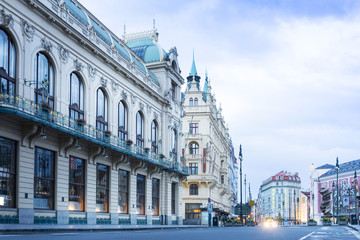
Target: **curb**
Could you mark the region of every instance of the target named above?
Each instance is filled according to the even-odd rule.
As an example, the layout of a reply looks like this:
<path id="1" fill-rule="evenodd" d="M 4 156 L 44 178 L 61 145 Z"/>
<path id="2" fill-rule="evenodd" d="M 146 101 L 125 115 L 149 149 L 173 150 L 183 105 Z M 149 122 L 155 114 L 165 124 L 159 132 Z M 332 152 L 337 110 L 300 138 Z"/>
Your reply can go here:
<path id="1" fill-rule="evenodd" d="M 145 227 L 136 225 L 130 227 L 116 226 L 112 226 L 114 227 L 99 225 L 95 225 L 88 227 L 79 227 L 75 225 L 67 225 L 56 227 L 48 226 L 50 227 L 42 227 L 35 225 L 27 225 L 26 227 L 22 226 L 16 226 L 19 228 L 5 228 L 8 226 L 0 225 L 0 233 L 10 233 L 33 232 L 59 232 L 88 231 L 130 231 L 151 230 L 170 229 L 174 229 L 197 228 L 209 228 L 206 226 L 188 226 L 184 227 L 178 226 L 167 226 Z"/>
<path id="2" fill-rule="evenodd" d="M 353 229 L 354 230 L 358 231 L 359 233 L 359 229 L 355 227 L 352 225 L 348 224 L 347 226 Z"/>

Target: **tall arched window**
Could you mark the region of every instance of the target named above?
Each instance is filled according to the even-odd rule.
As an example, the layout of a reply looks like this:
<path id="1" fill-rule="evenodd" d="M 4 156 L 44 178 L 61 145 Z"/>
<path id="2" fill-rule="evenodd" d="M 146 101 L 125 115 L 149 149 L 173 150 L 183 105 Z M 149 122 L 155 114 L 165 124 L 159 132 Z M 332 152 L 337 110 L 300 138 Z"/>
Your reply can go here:
<path id="1" fill-rule="evenodd" d="M 198 106 L 198 98 L 195 98 L 194 101 L 194 106 Z"/>
<path id="2" fill-rule="evenodd" d="M 157 138 L 158 140 L 158 129 L 157 124 L 155 120 L 153 120 L 151 126 L 151 148 L 152 152 L 157 153 L 158 153 Z"/>
<path id="3" fill-rule="evenodd" d="M 173 161 L 177 161 L 177 133 L 176 129 L 173 129 L 172 132 L 172 146 L 171 144 L 172 150 L 172 157 Z"/>
<path id="4" fill-rule="evenodd" d="M 198 185 L 196 184 L 191 184 L 189 188 L 189 195 L 198 195 Z"/>
<path id="5" fill-rule="evenodd" d="M 118 116 L 118 134 L 119 138 L 123 140 L 127 140 L 128 118 L 128 114 L 127 109 L 124 103 L 125 102 L 120 101 L 119 103 L 118 110 L 119 115 Z"/>
<path id="6" fill-rule="evenodd" d="M 13 94 L 15 93 L 16 79 L 15 75 L 16 73 L 16 52 L 14 44 L 12 39 L 6 32 L 1 29 L 0 30 L 0 77 L 1 85 L 0 92 L 2 93 Z"/>
<path id="7" fill-rule="evenodd" d="M 69 114 L 70 118 L 75 119 L 83 119 L 84 117 L 83 104 L 83 90 L 84 92 L 83 84 L 79 77 L 76 73 L 74 73 L 74 72 L 70 74 L 70 97 Z"/>
<path id="8" fill-rule="evenodd" d="M 193 98 L 190 98 L 189 101 L 189 105 L 192 106 L 193 106 Z"/>
<path id="9" fill-rule="evenodd" d="M 35 91 L 35 99 L 36 103 L 40 103 L 43 102 L 48 103 L 50 107 L 54 108 L 54 70 L 53 65 L 50 60 L 47 56 L 40 52 L 36 54 L 35 59 L 35 84 L 36 82 Z"/>
<path id="10" fill-rule="evenodd" d="M 196 142 L 192 142 L 190 145 L 190 147 L 189 151 L 190 149 L 189 153 L 192 154 L 198 154 L 199 152 L 199 146 Z"/>
<path id="11" fill-rule="evenodd" d="M 143 117 L 140 111 L 138 111 L 136 117 L 136 143 L 139 147 L 143 147 L 144 143 L 143 134 L 143 127 L 144 129 L 143 122 Z"/>
<path id="12" fill-rule="evenodd" d="M 96 125 L 97 129 L 104 131 L 108 129 L 107 116 L 107 101 L 108 101 L 106 96 L 102 89 L 99 88 L 97 91 L 97 106 Z"/>

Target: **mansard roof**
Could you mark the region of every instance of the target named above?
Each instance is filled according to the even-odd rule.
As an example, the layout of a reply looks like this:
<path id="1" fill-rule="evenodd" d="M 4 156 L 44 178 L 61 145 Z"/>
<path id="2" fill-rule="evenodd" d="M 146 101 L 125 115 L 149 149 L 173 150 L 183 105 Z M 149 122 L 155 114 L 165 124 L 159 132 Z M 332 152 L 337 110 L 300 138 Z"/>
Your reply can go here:
<path id="1" fill-rule="evenodd" d="M 127 46 L 133 50 L 143 61 L 147 63 L 152 62 L 160 62 L 166 59 L 167 55 L 168 55 L 159 45 L 155 40 L 155 38 L 151 38 L 152 34 L 157 34 L 157 33 L 153 31 L 148 31 L 150 32 L 144 32 L 144 34 L 139 33 L 142 35 L 142 38 L 135 39 L 131 39 L 131 38 L 127 41 Z M 126 37 L 130 36 L 131 37 L 131 35 L 126 36 Z"/>
<path id="2" fill-rule="evenodd" d="M 360 159 L 356 160 L 355 160 L 348 162 L 340 164 L 339 167 L 338 173 L 354 172 L 356 170 L 360 170 Z M 329 175 L 335 175 L 336 173 L 336 168 L 333 167 L 333 168 L 328 171 L 319 177 L 331 176 Z"/>
<path id="3" fill-rule="evenodd" d="M 145 65 L 134 56 L 132 54 L 129 48 L 127 48 L 125 43 L 108 29 L 95 17 L 76 0 L 56 0 L 61 7 L 65 8 L 68 12 L 88 29 L 93 31 L 105 44 L 112 48 L 115 48 L 120 55 L 130 63 L 133 61 L 137 69 L 146 75 L 149 74 L 150 78 L 156 85 L 161 86 L 156 76 L 151 71 L 147 69 Z M 142 53 L 139 49 L 135 49 L 132 51 L 146 63 L 148 59 L 153 60 L 157 58 L 155 51 L 150 49 L 148 56 L 145 53 L 144 57 Z M 161 54 L 158 55 L 167 57 L 165 56 L 167 55 L 165 51 Z"/>

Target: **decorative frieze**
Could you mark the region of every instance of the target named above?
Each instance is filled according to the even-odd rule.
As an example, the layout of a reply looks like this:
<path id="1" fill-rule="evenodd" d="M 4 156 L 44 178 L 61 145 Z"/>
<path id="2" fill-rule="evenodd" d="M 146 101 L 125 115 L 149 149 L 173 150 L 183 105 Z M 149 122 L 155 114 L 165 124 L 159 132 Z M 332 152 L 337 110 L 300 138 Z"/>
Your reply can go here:
<path id="1" fill-rule="evenodd" d="M 65 63 L 67 63 L 69 56 L 69 50 L 65 49 L 61 44 L 58 44 L 59 54 L 60 61 L 61 60 Z"/>
<path id="2" fill-rule="evenodd" d="M 44 48 L 46 52 L 51 52 L 52 50 L 52 43 L 44 37 L 44 38 L 41 39 L 41 44 L 43 48 Z"/>
<path id="3" fill-rule="evenodd" d="M 24 37 L 25 35 L 27 39 L 31 41 L 33 40 L 33 35 L 34 37 L 35 30 L 34 26 L 30 25 L 26 20 L 22 19 L 21 20 L 21 24 L 22 34 Z"/>

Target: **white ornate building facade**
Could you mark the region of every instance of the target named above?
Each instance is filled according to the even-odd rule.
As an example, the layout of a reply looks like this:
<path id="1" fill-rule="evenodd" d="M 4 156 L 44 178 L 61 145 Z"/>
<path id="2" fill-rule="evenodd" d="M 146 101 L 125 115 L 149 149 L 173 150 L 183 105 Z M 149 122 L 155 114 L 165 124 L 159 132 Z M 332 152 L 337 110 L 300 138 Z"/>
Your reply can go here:
<path id="1" fill-rule="evenodd" d="M 217 211 L 219 213 L 229 212 L 231 208 L 236 202 L 236 193 L 235 189 L 231 190 L 234 186 L 230 177 L 230 139 L 228 129 L 225 125 L 224 119 L 221 113 L 221 107 L 217 110 L 215 97 L 211 92 L 211 87 L 206 75 L 204 88 L 201 92 L 200 87 L 200 78 L 197 73 L 194 59 L 190 74 L 187 78 L 187 88 L 185 92 L 183 101 L 185 114 L 182 120 L 183 124 L 182 147 L 183 156 L 185 164 L 189 167 L 190 176 L 183 183 L 183 204 L 185 209 L 183 213 L 184 221 L 188 224 L 208 224 L 208 213 L 206 208 L 209 202 L 213 205 L 213 210 L 212 214 Z"/>
<path id="2" fill-rule="evenodd" d="M 264 181 L 260 188 L 257 205 L 259 206 L 258 211 L 258 216 L 257 220 L 262 221 L 267 218 L 282 219 L 286 222 L 290 223 L 295 221 L 299 222 L 301 218 L 301 211 L 299 203 L 300 201 L 301 180 L 297 173 L 293 174 L 286 172 L 282 171 L 277 174 L 271 177 Z"/>
<path id="3" fill-rule="evenodd" d="M 0 152 L 0 216 L 9 216 L 13 222 L 25 223 L 96 224 L 182 224 L 182 181 L 189 171 L 180 161 L 180 142 L 179 135 L 181 125 L 180 88 L 184 81 L 180 74 L 176 47 L 167 52 L 159 47 L 157 30 L 125 36 L 122 40 L 114 34 L 76 0 L 13 0 L 0 2 Z"/>

